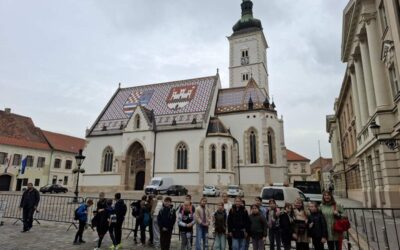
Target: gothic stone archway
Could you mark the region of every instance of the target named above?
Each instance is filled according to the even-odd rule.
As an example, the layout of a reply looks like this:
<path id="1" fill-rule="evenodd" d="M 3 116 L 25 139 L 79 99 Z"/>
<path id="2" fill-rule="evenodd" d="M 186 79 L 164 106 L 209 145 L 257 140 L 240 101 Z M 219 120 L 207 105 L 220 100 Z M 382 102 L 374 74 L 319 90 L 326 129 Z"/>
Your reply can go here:
<path id="1" fill-rule="evenodd" d="M 146 180 L 146 166 L 148 161 L 146 160 L 144 147 L 138 142 L 134 142 L 130 147 L 127 153 L 126 160 L 127 167 L 126 170 L 126 186 L 128 190 L 143 190 L 144 185 Z"/>

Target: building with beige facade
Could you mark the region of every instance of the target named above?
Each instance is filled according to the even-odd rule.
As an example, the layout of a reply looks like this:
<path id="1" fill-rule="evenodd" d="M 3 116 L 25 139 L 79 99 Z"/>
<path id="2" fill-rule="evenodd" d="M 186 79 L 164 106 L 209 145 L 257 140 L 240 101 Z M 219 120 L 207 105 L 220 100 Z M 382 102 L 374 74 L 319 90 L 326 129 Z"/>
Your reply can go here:
<path id="1" fill-rule="evenodd" d="M 310 160 L 307 158 L 295 152 L 288 149 L 286 150 L 288 169 L 288 175 L 289 185 L 293 185 L 294 181 L 312 181 L 310 165 Z"/>
<path id="2" fill-rule="evenodd" d="M 398 0 L 350 0 L 343 13 L 342 51 L 342 60 L 347 66 L 339 97 L 335 103 L 335 115 L 327 117 L 327 130 L 330 135 L 335 166 L 335 173 L 345 178 L 345 183 L 341 182 L 339 186 L 345 186 L 349 197 L 355 198 L 362 194 L 360 199 L 367 207 L 398 207 L 400 203 L 400 171 L 399 164 L 398 137 L 400 125 L 400 120 L 398 109 L 400 98 L 400 86 L 398 81 L 400 52 L 400 4 Z M 346 106 L 352 103 L 352 112 L 348 111 Z M 342 172 L 347 173 L 343 176 Z"/>
<path id="3" fill-rule="evenodd" d="M 31 118 L 12 113 L 10 108 L 4 111 L 0 110 L 0 191 L 19 191 L 25 188 L 28 183 L 32 183 L 37 188 L 52 183 L 60 184 L 72 189 L 74 185 L 74 181 L 71 169 L 76 168 L 76 162 L 74 157 L 80 148 L 84 148 L 85 140 L 78 138 L 50 132 L 43 131 L 34 124 Z M 24 171 L 22 171 L 22 161 L 26 158 L 26 166 Z M 58 177 L 54 178 L 55 174 Z"/>

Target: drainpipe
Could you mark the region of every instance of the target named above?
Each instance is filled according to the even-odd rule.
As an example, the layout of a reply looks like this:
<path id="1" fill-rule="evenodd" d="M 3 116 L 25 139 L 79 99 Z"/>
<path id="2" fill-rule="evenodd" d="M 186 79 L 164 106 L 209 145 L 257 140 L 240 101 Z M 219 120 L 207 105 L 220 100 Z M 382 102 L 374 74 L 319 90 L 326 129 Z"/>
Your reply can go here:
<path id="1" fill-rule="evenodd" d="M 152 177 L 156 176 L 155 175 L 155 169 L 156 153 L 156 145 L 157 131 L 155 118 L 153 109 L 151 115 L 152 115 L 153 129 L 154 134 L 153 149 L 153 162 Z"/>
<path id="2" fill-rule="evenodd" d="M 238 140 L 237 140 L 233 137 L 232 137 L 234 141 L 234 143 L 238 144 L 237 145 L 237 159 L 238 175 L 238 184 L 240 187 L 241 182 L 240 173 L 240 157 L 239 144 Z"/>
<path id="3" fill-rule="evenodd" d="M 348 189 L 346 173 L 346 167 L 344 154 L 342 144 L 343 146 L 342 139 L 342 135 L 340 125 L 340 121 L 338 118 L 338 128 L 340 140 L 340 145 L 342 161 L 344 174 L 345 188 L 345 194 L 347 199 L 348 197 Z"/>

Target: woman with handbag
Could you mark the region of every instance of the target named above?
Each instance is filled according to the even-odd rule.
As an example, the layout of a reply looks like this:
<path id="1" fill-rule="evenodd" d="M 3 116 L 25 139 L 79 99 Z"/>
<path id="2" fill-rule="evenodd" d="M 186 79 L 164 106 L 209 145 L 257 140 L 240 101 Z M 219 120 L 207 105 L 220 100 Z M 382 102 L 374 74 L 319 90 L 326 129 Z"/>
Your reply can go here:
<path id="1" fill-rule="evenodd" d="M 303 202 L 300 198 L 296 199 L 296 200 L 294 204 L 294 231 L 293 238 L 295 239 L 296 243 L 296 250 L 309 250 L 309 241 L 307 229 L 307 222 L 308 214 L 304 207 L 304 203 Z"/>
<path id="2" fill-rule="evenodd" d="M 343 214 L 343 209 L 341 205 L 336 203 L 334 198 L 330 191 L 324 191 L 323 196 L 322 203 L 320 207 L 321 211 L 325 218 L 327 224 L 328 236 L 328 246 L 329 250 L 341 250 L 343 232 L 338 232 L 334 230 L 335 221 L 341 218 L 341 214 Z"/>

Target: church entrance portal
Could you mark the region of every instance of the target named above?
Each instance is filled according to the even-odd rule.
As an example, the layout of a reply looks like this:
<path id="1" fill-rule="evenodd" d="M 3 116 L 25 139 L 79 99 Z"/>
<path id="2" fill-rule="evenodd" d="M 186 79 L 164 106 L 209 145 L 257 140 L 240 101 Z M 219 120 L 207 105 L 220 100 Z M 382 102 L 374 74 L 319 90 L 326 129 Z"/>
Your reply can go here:
<path id="1" fill-rule="evenodd" d="M 9 191 L 10 189 L 11 180 L 11 176 L 9 175 L 4 175 L 0 176 L 0 191 Z"/>
<path id="2" fill-rule="evenodd" d="M 144 186 L 145 178 L 145 172 L 143 171 L 141 171 L 136 174 L 135 185 L 135 190 L 143 190 Z"/>
<path id="3" fill-rule="evenodd" d="M 127 174 L 128 178 L 128 182 L 127 184 L 129 190 L 143 190 L 144 185 L 145 181 L 145 175 L 146 165 L 145 152 L 143 146 L 138 142 L 134 142 L 131 146 L 128 152 L 127 158 L 127 162 L 129 163 L 128 173 Z"/>

